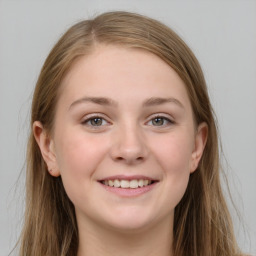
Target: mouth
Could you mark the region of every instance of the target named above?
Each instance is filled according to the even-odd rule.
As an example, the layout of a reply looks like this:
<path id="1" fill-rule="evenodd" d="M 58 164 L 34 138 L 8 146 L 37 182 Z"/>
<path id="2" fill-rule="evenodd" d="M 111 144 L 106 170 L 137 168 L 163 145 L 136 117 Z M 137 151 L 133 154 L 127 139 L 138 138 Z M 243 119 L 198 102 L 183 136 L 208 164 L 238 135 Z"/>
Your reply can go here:
<path id="1" fill-rule="evenodd" d="M 133 179 L 129 180 L 125 179 L 107 179 L 109 180 L 104 180 L 98 181 L 102 184 L 106 186 L 111 187 L 127 189 L 136 189 L 149 186 L 159 181 L 155 180 L 145 179 Z"/>

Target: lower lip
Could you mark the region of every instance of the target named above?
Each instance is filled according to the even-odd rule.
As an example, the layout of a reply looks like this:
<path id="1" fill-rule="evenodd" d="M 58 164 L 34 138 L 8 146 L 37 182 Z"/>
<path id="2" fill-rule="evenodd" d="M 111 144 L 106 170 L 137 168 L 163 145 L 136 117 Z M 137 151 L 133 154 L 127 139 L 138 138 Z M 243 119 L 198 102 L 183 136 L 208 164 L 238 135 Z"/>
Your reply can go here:
<path id="1" fill-rule="evenodd" d="M 157 182 L 155 182 L 150 185 L 144 186 L 145 187 L 133 188 L 120 188 L 115 187 L 107 186 L 101 183 L 98 183 L 103 186 L 104 189 L 117 195 L 123 197 L 134 197 L 139 196 L 146 193 L 150 191 L 156 186 Z"/>

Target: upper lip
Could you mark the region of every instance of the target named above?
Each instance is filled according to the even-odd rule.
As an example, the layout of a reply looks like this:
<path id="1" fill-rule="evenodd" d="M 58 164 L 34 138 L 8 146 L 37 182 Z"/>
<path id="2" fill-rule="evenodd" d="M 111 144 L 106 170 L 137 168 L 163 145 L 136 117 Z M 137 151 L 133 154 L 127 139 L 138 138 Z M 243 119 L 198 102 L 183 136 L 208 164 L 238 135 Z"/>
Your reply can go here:
<path id="1" fill-rule="evenodd" d="M 99 181 L 108 180 L 129 180 L 127 181 L 134 180 L 140 180 L 140 179 L 153 181 L 157 181 L 157 179 L 154 179 L 154 178 L 142 175 L 134 175 L 130 176 L 129 174 L 129 176 L 125 175 L 115 175 L 113 176 L 109 176 L 99 180 Z"/>

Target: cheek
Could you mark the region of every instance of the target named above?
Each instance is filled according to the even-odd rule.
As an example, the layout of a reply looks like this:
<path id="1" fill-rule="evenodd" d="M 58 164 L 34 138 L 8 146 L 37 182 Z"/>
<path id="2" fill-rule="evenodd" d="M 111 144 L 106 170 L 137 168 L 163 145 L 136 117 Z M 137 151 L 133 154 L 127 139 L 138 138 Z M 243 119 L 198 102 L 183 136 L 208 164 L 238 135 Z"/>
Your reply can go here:
<path id="1" fill-rule="evenodd" d="M 82 131 L 73 130 L 68 132 L 63 132 L 61 136 L 56 137 L 56 146 L 57 162 L 62 179 L 66 190 L 69 195 L 69 191 L 76 191 L 80 188 L 82 188 L 81 191 L 89 187 L 88 184 L 92 181 L 94 173 L 98 166 L 101 162 L 105 155 L 107 151 L 107 143 L 104 143 L 104 140 L 99 136 L 91 135 L 89 136 Z"/>
<path id="2" fill-rule="evenodd" d="M 159 150 L 155 150 L 155 156 L 157 160 L 163 171 L 163 179 L 165 182 L 165 200 L 171 204 L 167 204 L 171 209 L 175 208 L 183 196 L 185 192 L 189 180 L 190 172 L 190 165 L 192 150 L 192 144 L 191 137 L 185 136 L 179 136 L 179 134 L 174 134 L 176 135 L 166 137 L 159 146 Z"/>
<path id="3" fill-rule="evenodd" d="M 155 154 L 156 154 L 159 161 L 166 173 L 167 174 L 175 174 L 179 175 L 180 174 L 189 172 L 190 168 L 190 164 L 192 152 L 192 142 L 191 137 L 186 135 L 187 134 L 180 133 L 182 134 L 177 133 L 172 135 L 167 136 L 161 140 L 158 146 L 158 150 L 155 150 Z"/>
<path id="4" fill-rule="evenodd" d="M 104 140 L 99 136 L 92 135 L 88 135 L 80 131 L 75 130 L 64 133 L 62 137 L 57 139 L 57 149 L 56 147 L 57 155 L 57 159 L 61 172 L 67 171 L 68 172 L 77 172 L 82 171 L 86 173 L 99 161 L 106 149 L 106 142 L 104 146 Z"/>

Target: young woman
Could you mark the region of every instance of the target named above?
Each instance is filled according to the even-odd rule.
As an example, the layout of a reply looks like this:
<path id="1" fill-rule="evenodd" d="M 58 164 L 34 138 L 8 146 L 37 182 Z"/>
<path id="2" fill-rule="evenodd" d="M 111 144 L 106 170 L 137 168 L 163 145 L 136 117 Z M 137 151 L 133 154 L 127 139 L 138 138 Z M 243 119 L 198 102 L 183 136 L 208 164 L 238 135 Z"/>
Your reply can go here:
<path id="1" fill-rule="evenodd" d="M 49 255 L 108 256 L 144 255 L 179 256 L 222 256 L 241 255 L 236 243 L 231 220 L 220 185 L 220 171 L 217 133 L 212 109 L 209 99 L 203 74 L 196 58 L 183 41 L 169 28 L 155 20 L 135 14 L 123 12 L 109 12 L 90 20 L 82 21 L 69 29 L 53 48 L 44 64 L 35 89 L 31 117 L 31 136 L 28 144 L 27 161 L 27 185 L 25 222 L 20 241 L 20 256 L 31 255 L 42 256 Z"/>

